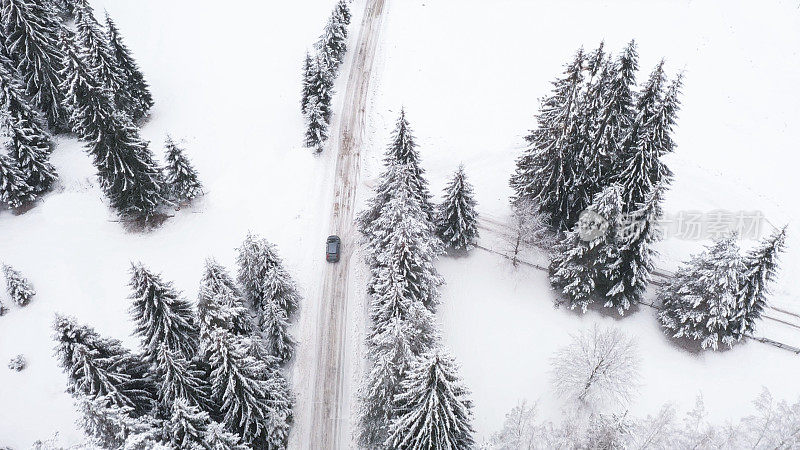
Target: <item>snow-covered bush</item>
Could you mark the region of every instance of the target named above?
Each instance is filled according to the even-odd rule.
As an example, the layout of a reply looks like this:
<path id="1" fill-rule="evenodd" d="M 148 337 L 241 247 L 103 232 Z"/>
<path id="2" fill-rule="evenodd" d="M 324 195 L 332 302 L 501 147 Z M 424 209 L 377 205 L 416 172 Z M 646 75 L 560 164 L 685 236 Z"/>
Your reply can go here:
<path id="1" fill-rule="evenodd" d="M 554 389 L 558 395 L 582 409 L 593 410 L 616 406 L 625 407 L 636 394 L 639 380 L 639 359 L 635 341 L 616 328 L 602 328 L 596 325 L 594 327 L 572 336 L 572 342 L 558 351 L 552 360 L 552 381 Z"/>
<path id="2" fill-rule="evenodd" d="M 27 362 L 23 355 L 19 354 L 10 360 L 7 367 L 11 370 L 19 372 L 25 369 Z"/>

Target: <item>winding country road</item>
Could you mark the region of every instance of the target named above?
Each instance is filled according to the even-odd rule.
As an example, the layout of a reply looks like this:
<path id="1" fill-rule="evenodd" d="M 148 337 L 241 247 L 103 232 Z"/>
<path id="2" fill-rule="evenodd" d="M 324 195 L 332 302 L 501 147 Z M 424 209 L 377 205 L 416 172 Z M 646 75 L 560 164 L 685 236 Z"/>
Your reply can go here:
<path id="1" fill-rule="evenodd" d="M 366 119 L 367 102 L 374 58 L 378 44 L 385 0 L 367 0 L 346 88 L 339 126 L 338 147 L 335 176 L 334 203 L 330 220 L 331 234 L 338 234 L 342 240 L 342 253 L 339 263 L 328 265 L 323 284 L 316 335 L 315 352 L 315 375 L 311 400 L 313 410 L 307 445 L 312 449 L 348 448 L 349 436 L 342 436 L 342 425 L 350 420 L 343 408 L 343 395 L 345 378 L 351 375 L 345 373 L 345 352 L 347 347 L 347 333 L 348 289 L 353 251 L 357 241 L 354 223 L 356 192 L 359 183 L 361 150 Z"/>

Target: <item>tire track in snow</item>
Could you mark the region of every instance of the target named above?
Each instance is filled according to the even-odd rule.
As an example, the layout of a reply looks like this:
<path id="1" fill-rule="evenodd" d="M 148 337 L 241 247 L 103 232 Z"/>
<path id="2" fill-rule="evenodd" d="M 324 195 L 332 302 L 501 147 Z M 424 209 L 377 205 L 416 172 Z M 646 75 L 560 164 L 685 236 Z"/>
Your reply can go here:
<path id="1" fill-rule="evenodd" d="M 342 241 L 340 262 L 327 266 L 322 288 L 315 343 L 315 372 L 311 395 L 312 415 L 309 434 L 303 448 L 318 449 L 332 449 L 349 447 L 342 432 L 343 426 L 350 422 L 343 408 L 344 382 L 349 373 L 345 373 L 345 352 L 348 347 L 346 318 L 348 314 L 348 289 L 351 260 L 356 243 L 356 232 L 354 224 L 356 192 L 359 182 L 360 164 L 369 88 L 373 63 L 379 38 L 385 0 L 367 0 L 346 88 L 339 129 L 334 187 L 334 202 L 330 219 L 330 233 L 339 235 Z"/>

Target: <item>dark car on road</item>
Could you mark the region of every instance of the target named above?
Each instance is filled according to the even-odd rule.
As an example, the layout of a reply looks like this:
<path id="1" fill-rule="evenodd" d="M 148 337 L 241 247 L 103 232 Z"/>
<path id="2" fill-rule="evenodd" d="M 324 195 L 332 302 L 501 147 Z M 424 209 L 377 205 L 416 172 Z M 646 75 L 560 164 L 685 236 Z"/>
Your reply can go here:
<path id="1" fill-rule="evenodd" d="M 326 252 L 326 260 L 329 262 L 338 262 L 340 258 L 341 241 L 339 237 L 335 235 L 327 237 Z"/>

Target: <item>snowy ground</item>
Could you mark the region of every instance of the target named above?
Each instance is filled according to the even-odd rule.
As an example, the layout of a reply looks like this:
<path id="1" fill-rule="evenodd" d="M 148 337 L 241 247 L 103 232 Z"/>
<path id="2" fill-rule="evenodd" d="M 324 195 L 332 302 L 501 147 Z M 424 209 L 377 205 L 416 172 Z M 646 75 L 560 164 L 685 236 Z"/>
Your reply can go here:
<path id="1" fill-rule="evenodd" d="M 274 4 L 236 0 L 221 6 L 207 2 L 94 0 L 98 13 L 106 6 L 149 79 L 157 104 L 143 134 L 159 153 L 165 132 L 183 140 L 209 192 L 194 208 L 178 212 L 161 228 L 148 234 L 130 233 L 114 221 L 93 181 L 93 167 L 75 140 L 61 139 L 54 155 L 63 186 L 23 216 L 0 211 L 0 259 L 20 268 L 34 282 L 39 294 L 26 309 L 14 308 L 0 320 L 0 444 L 21 448 L 58 430 L 67 444 L 81 440 L 63 376 L 51 356 L 50 323 L 54 312 L 68 313 L 131 346 L 138 344 L 129 335 L 127 269 L 133 259 L 161 272 L 190 298 L 195 298 L 204 257 L 212 255 L 233 270 L 234 250 L 249 229 L 276 243 L 307 296 L 296 327 L 302 353 L 310 347 L 323 264 L 320 252 L 330 214 L 333 155 L 316 158 L 300 148 L 303 126 L 297 104 L 302 53 L 320 32 L 334 1 L 320 0 Z M 671 159 L 677 178 L 667 200 L 668 211 L 717 209 L 760 210 L 775 224 L 790 223 L 790 244 L 776 301 L 800 311 L 800 289 L 792 282 L 800 273 L 800 231 L 794 158 L 800 135 L 800 93 L 793 85 L 799 79 L 800 13 L 797 2 L 591 1 L 389 0 L 378 75 L 365 180 L 377 176 L 380 156 L 401 105 L 407 107 L 435 193 L 462 160 L 476 188 L 481 211 L 498 219 L 507 215 L 507 180 L 538 105 L 536 98 L 546 94 L 551 80 L 578 46 L 594 47 L 602 38 L 613 51 L 635 37 L 641 50 L 641 80 L 661 56 L 667 57 L 670 73 L 685 69 L 684 105 L 676 138 L 680 149 Z M 799 356 L 753 342 L 719 354 L 690 355 L 669 343 L 657 327 L 651 311 L 643 310 L 618 322 L 592 313 L 584 317 L 554 307 L 544 274 L 530 268 L 514 269 L 498 256 L 476 251 L 467 258 L 441 261 L 440 268 L 447 281 L 440 316 L 446 341 L 461 363 L 476 404 L 476 425 L 482 438 L 500 426 L 504 414 L 521 399 L 541 400 L 542 410 L 558 415 L 547 387 L 548 358 L 573 332 L 596 322 L 613 322 L 637 338 L 641 348 L 644 384 L 634 412 L 653 412 L 666 400 L 686 407 L 701 391 L 716 420 L 741 416 L 764 384 L 778 397 L 797 398 L 800 388 L 783 380 L 800 369 Z M 701 244 L 671 240 L 663 245 L 664 267 L 673 267 Z M 764 331 L 800 345 L 800 333 L 766 324 Z M 7 360 L 21 352 L 29 360 L 29 368 L 19 374 L 6 369 Z M 309 372 L 309 360 L 299 357 L 294 368 L 296 386 Z M 350 329 L 358 337 L 360 323 Z"/>
<path id="2" fill-rule="evenodd" d="M 796 150 L 800 135 L 800 92 L 794 87 L 800 76 L 797 50 L 800 46 L 800 10 L 796 1 L 773 2 L 621 1 L 549 1 L 408 0 L 390 3 L 385 34 L 385 66 L 376 108 L 385 127 L 384 142 L 401 105 L 405 106 L 420 145 L 423 161 L 436 195 L 462 160 L 476 188 L 480 211 L 495 218 L 507 217 L 508 177 L 522 148 L 522 135 L 532 127 L 539 97 L 548 94 L 549 84 L 578 47 L 594 48 L 602 39 L 614 53 L 635 37 L 640 53 L 639 80 L 644 80 L 659 58 L 666 57 L 668 74 L 685 71 L 684 103 L 675 137 L 679 150 L 669 159 L 677 178 L 667 198 L 667 211 L 760 210 L 775 225 L 789 223 L 789 247 L 775 299 L 776 304 L 800 311 L 800 289 L 794 281 L 800 274 L 800 208 L 796 199 L 800 181 L 795 174 Z M 474 395 L 477 428 L 482 439 L 501 425 L 505 413 L 521 399 L 540 400 L 540 411 L 557 419 L 556 401 L 548 392 L 548 358 L 568 340 L 568 334 L 597 322 L 614 324 L 636 337 L 640 346 L 644 384 L 633 413 L 652 413 L 667 400 L 687 408 L 701 392 L 714 419 L 721 421 L 748 413 L 751 400 L 766 386 L 779 398 L 797 399 L 800 387 L 785 382 L 787 375 L 800 371 L 800 356 L 753 342 L 719 354 L 692 355 L 672 345 L 659 330 L 652 311 L 646 309 L 618 321 L 591 312 L 584 317 L 554 307 L 545 274 L 530 268 L 513 269 L 508 261 L 479 250 L 462 259 L 445 259 L 439 266 L 447 282 L 440 317 L 446 341 L 462 364 L 464 376 Z M 672 239 L 663 244 L 661 267 L 672 268 L 707 242 L 690 242 Z M 763 334 L 800 346 L 800 331 L 764 321 Z M 379 155 L 373 154 L 368 179 L 379 173 Z M 487 236 L 493 248 L 504 246 Z"/>

